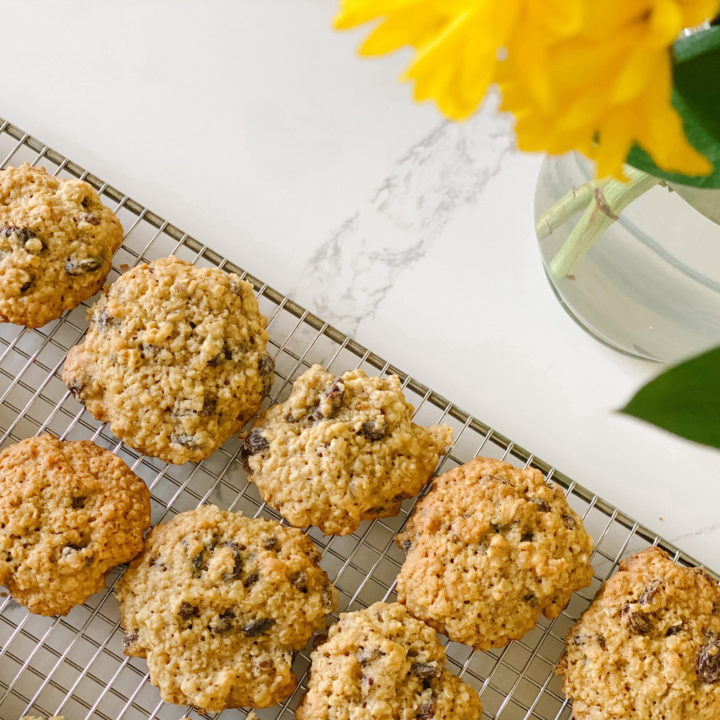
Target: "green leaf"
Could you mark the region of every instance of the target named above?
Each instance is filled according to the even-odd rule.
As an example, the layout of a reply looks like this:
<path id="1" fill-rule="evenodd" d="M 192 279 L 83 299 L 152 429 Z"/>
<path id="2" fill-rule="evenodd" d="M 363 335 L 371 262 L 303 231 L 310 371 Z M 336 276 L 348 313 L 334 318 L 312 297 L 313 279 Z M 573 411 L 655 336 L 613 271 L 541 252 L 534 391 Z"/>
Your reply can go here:
<path id="1" fill-rule="evenodd" d="M 641 147 L 635 145 L 626 160 L 629 164 L 656 176 L 695 187 L 716 188 L 720 186 L 720 26 L 711 28 L 677 40 L 674 46 L 674 81 L 673 104 L 682 117 L 685 133 L 692 145 L 713 163 L 714 169 L 710 175 L 695 177 L 660 170 Z"/>
<path id="2" fill-rule="evenodd" d="M 648 422 L 687 439 L 720 449 L 720 346 L 688 360 L 667 370 L 643 387 L 637 393 L 621 412 Z"/>

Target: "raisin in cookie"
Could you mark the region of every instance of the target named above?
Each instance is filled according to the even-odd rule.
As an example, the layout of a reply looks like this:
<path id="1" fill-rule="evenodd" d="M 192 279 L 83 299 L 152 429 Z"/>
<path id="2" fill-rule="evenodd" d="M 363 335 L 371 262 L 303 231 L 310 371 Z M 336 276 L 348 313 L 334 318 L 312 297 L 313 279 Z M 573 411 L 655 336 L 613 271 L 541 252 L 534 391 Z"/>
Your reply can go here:
<path id="1" fill-rule="evenodd" d="M 573 715 L 578 720 L 716 720 L 720 717 L 720 589 L 716 581 L 702 569 L 676 566 L 660 548 L 651 547 L 623 561 L 618 572 L 605 583 L 590 606 L 566 637 L 567 646 L 556 672 L 564 676 L 564 691 L 573 701 Z"/>
<path id="2" fill-rule="evenodd" d="M 481 720 L 482 706 L 476 691 L 447 670 L 445 652 L 431 628 L 410 616 L 405 607 L 396 603 L 388 604 L 378 602 L 364 610 L 341 614 L 339 622 L 330 628 L 328 639 L 313 652 L 308 689 L 296 711 L 297 720 L 381 720 L 433 718 L 437 720 Z"/>
<path id="3" fill-rule="evenodd" d="M 0 455 L 0 583 L 5 585 L 15 599 L 33 612 L 44 615 L 64 614 L 104 586 L 105 575 L 112 567 L 130 560 L 142 550 L 143 532 L 150 524 L 150 495 L 144 484 L 120 458 L 88 441 L 62 441 L 44 434 L 7 447 Z"/>
<path id="4" fill-rule="evenodd" d="M 324 626 L 326 616 L 336 608 L 336 593 L 325 572 L 317 564 L 320 556 L 311 540 L 301 532 L 264 519 L 253 519 L 212 506 L 205 506 L 178 515 L 168 523 L 156 526 L 147 538 L 144 553 L 132 563 L 117 587 L 125 636 L 125 654 L 147 658 L 151 682 L 159 687 L 163 700 L 179 704 L 188 703 L 214 712 L 241 706 L 267 707 L 290 695 L 297 685 L 291 667 L 294 651 L 303 647 L 314 631 Z"/>
<path id="5" fill-rule="evenodd" d="M 260 314 L 251 286 L 235 275 L 216 269 L 197 268 L 173 256 L 131 269 L 112 284 L 89 312 L 90 329 L 83 343 L 71 349 L 64 365 L 63 379 L 73 393 L 99 421 L 109 421 L 113 432 L 128 445 L 144 453 L 177 464 L 205 459 L 255 414 L 273 382 L 273 361 L 265 350 L 268 337 L 265 317 Z"/>
<path id="6" fill-rule="evenodd" d="M 49 175 L 44 168 L 35 168 L 26 163 L 17 168 L 8 168 L 0 172 L 0 322 L 9 322 L 34 327 L 42 326 L 96 293 L 102 286 L 111 268 L 113 254 L 122 243 L 123 227 L 112 211 L 103 205 L 96 191 L 85 182 L 73 179 L 61 179 Z"/>
<path id="7" fill-rule="evenodd" d="M 411 613 L 455 641 L 465 643 L 481 650 L 503 646 L 532 629 L 541 613 L 553 619 L 564 609 L 574 591 L 590 584 L 594 573 L 590 563 L 592 542 L 579 517 L 569 506 L 561 489 L 553 484 L 546 484 L 541 473 L 533 468 L 521 470 L 502 462 L 487 458 L 477 458 L 438 477 L 428 493 L 419 503 L 396 542 L 408 553 L 397 580 L 398 600 L 406 604 Z"/>
<path id="8" fill-rule="evenodd" d="M 253 430 L 245 436 L 242 456 L 251 478 L 265 501 L 280 512 L 295 526 L 316 525 L 326 533 L 348 534 L 354 531 L 363 519 L 396 515 L 403 499 L 414 496 L 430 478 L 445 447 L 452 441 L 452 430 L 447 426 L 421 427 L 412 422 L 413 407 L 405 401 L 398 376 L 368 377 L 359 369 L 337 377 L 316 364 L 297 379 L 286 402 L 269 407 L 255 422 Z"/>

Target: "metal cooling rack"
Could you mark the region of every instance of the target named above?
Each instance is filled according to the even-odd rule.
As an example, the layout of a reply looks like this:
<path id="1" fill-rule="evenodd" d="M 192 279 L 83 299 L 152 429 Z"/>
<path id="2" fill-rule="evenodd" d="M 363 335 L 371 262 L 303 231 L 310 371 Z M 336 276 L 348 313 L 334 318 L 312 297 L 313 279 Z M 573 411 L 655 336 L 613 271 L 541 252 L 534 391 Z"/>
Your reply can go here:
<path id="1" fill-rule="evenodd" d="M 371 374 L 398 373 L 409 401 L 417 408 L 416 419 L 420 424 L 449 423 L 457 438 L 438 469 L 442 472 L 479 454 L 503 459 L 519 466 L 532 465 L 565 488 L 569 500 L 596 541 L 593 562 L 595 576 L 591 587 L 575 595 L 562 615 L 550 623 L 544 618 L 522 640 L 484 654 L 452 641 L 446 645 L 450 668 L 479 691 L 484 705 L 483 720 L 569 720 L 572 711 L 552 670 L 561 653 L 564 635 L 623 557 L 650 544 L 659 544 L 681 562 L 695 565 L 691 558 L 514 443 L 202 244 L 11 124 L 0 120 L 0 155 L 3 167 L 28 161 L 62 177 L 78 177 L 93 185 L 126 227 L 124 243 L 116 255 L 110 281 L 134 264 L 173 254 L 203 267 L 219 267 L 236 272 L 253 284 L 263 313 L 269 318 L 270 350 L 276 359 L 276 376 L 270 401 L 286 399 L 293 380 L 316 361 L 339 373 L 359 366 Z M 110 589 L 122 570 L 112 572 L 105 589 L 64 617 L 46 618 L 30 614 L 3 591 L 0 596 L 0 720 L 16 720 L 27 713 L 39 715 L 63 714 L 67 720 L 176 720 L 183 716 L 199 718 L 191 709 L 162 703 L 157 689 L 149 684 L 144 660 L 122 655 L 118 605 Z M 263 503 L 238 461 L 240 445 L 235 437 L 201 464 L 174 466 L 143 456 L 124 446 L 73 399 L 59 377 L 64 355 L 84 334 L 87 303 L 38 330 L 0 324 L 0 447 L 46 431 L 68 440 L 90 439 L 120 455 L 151 489 L 153 525 L 205 502 L 253 516 L 281 518 Z M 364 524 L 350 537 L 327 537 L 312 527 L 308 532 L 322 552 L 322 563 L 338 590 L 339 611 L 360 609 L 378 600 L 391 600 L 403 555 L 392 541 L 417 500 L 407 500 L 398 516 Z M 256 712 L 261 720 L 289 719 L 303 691 L 309 648 L 296 656 L 295 670 L 302 683 L 293 696 L 277 706 Z M 223 718 L 244 718 L 244 710 L 229 710 Z"/>

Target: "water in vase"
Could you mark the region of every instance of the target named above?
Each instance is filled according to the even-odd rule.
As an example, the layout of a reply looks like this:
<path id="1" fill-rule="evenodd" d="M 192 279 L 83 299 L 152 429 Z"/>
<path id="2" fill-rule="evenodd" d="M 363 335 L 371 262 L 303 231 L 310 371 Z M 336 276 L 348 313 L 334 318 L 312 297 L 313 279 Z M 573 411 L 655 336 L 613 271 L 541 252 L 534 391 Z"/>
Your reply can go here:
<path id="1" fill-rule="evenodd" d="M 668 187 L 659 185 L 632 202 L 579 260 L 569 276 L 555 277 L 548 267 L 582 214 L 581 210 L 539 242 L 548 277 L 565 308 L 585 329 L 612 347 L 636 356 L 672 363 L 720 343 L 720 225 L 701 213 Z M 548 158 L 542 166 L 536 193 L 536 219 L 574 187 L 579 188 L 593 176 L 590 164 L 579 155 L 571 154 L 557 158 Z M 705 202 L 720 207 L 720 190 L 706 191 Z"/>

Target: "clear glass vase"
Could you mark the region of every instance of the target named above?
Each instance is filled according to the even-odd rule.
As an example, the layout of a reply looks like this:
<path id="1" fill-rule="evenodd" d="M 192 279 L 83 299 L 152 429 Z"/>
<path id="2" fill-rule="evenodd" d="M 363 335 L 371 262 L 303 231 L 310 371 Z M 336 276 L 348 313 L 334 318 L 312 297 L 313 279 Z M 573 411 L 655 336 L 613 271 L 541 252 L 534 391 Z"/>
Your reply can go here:
<path id="1" fill-rule="evenodd" d="M 615 213 L 605 200 L 603 187 L 587 186 L 593 177 L 593 166 L 581 155 L 572 153 L 564 156 L 546 158 L 539 175 L 535 199 L 535 211 L 540 249 L 548 279 L 563 307 L 582 327 L 602 342 L 626 354 L 663 362 L 674 362 L 720 343 L 720 225 L 717 221 L 720 210 L 720 190 L 690 191 L 682 186 L 674 188 L 646 176 L 654 184 L 648 191 L 645 185 L 623 211 Z M 571 232 L 582 218 L 592 221 L 599 216 L 584 213 L 604 213 L 607 227 L 575 261 L 558 269 L 558 252 L 566 256 Z M 575 207 L 578 194 L 585 193 L 583 202 Z M 557 209 L 564 204 L 567 212 L 558 214 Z"/>

